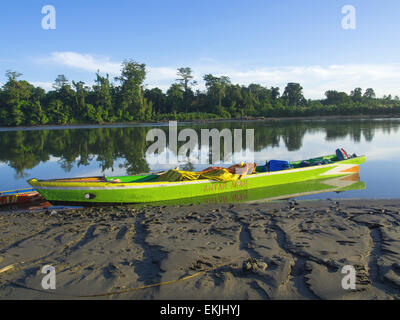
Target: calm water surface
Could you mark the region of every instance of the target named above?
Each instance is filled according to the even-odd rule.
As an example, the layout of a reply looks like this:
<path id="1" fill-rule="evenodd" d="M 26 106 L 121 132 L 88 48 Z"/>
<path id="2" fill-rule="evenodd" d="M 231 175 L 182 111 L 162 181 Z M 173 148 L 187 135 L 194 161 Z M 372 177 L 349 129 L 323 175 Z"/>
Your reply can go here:
<path id="1" fill-rule="evenodd" d="M 168 138 L 168 124 L 159 126 L 150 125 L 72 128 L 46 128 L 23 130 L 0 128 L 0 190 L 30 187 L 25 181 L 31 178 L 49 178 L 103 175 L 125 175 L 174 168 L 178 164 L 156 164 L 154 159 L 146 155 L 146 150 L 153 142 L 146 142 L 146 135 L 149 129 L 159 128 L 165 131 Z M 225 129 L 255 129 L 255 161 L 259 164 L 264 164 L 266 160 L 274 159 L 291 161 L 315 157 L 320 155 L 333 154 L 340 146 L 350 153 L 367 156 L 367 162 L 361 166 L 360 180 L 366 184 L 366 190 L 353 190 L 340 193 L 331 192 L 301 197 L 304 199 L 347 198 L 400 198 L 400 119 L 367 120 L 336 120 L 320 121 L 313 120 L 265 122 L 258 121 L 250 122 L 223 122 L 203 124 L 178 124 L 178 131 L 187 128 L 193 128 L 200 136 L 200 130 L 216 128 L 220 130 Z M 181 168 L 203 169 L 209 164 L 189 164 L 187 158 L 181 156 L 179 164 Z M 162 151 L 171 154 L 170 149 Z"/>

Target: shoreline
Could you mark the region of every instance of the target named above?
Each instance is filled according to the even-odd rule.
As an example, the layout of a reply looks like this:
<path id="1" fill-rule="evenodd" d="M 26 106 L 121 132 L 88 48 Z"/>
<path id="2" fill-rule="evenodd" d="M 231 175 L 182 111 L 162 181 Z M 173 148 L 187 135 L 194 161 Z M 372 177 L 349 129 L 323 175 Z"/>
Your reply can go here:
<path id="1" fill-rule="evenodd" d="M 400 199 L 343 199 L 337 200 L 284 200 L 265 203 L 214 204 L 133 208 L 133 206 L 91 207 L 75 210 L 0 212 L 0 269 L 11 265 L 15 267 L 0 273 L 0 299 L 134 299 L 138 300 L 161 299 L 173 300 L 200 299 L 258 300 L 307 299 L 400 299 Z M 53 265 L 57 272 L 57 288 L 51 295 L 41 289 L 41 267 L 47 264 Z M 340 272 L 345 265 L 353 265 L 356 271 L 356 290 L 344 290 L 341 285 L 344 275 Z M 24 288 L 11 283 L 16 283 L 32 289 Z"/>
<path id="2" fill-rule="evenodd" d="M 169 121 L 176 121 L 180 124 L 201 124 L 208 123 L 231 122 L 272 122 L 295 121 L 318 121 L 341 120 L 361 120 L 400 119 L 399 115 L 390 114 L 388 115 L 347 115 L 325 116 L 292 117 L 269 118 L 261 117 L 249 118 L 251 117 L 242 118 L 238 119 L 234 118 L 224 119 L 213 119 L 191 120 L 185 120 L 181 121 L 173 120 L 130 122 L 122 122 L 98 124 L 82 124 L 54 125 L 21 126 L 15 127 L 0 127 L 0 132 L 15 131 L 25 131 L 48 130 L 78 129 L 82 129 L 124 127 L 139 127 L 160 126 L 164 126 L 168 125 Z"/>

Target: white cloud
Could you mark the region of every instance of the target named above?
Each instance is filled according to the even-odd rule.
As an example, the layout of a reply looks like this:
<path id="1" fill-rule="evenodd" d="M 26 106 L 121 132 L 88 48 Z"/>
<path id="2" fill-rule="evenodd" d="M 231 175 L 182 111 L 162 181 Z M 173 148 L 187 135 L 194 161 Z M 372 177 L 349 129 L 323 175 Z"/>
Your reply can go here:
<path id="1" fill-rule="evenodd" d="M 52 52 L 49 57 L 41 58 L 36 60 L 37 63 L 42 64 L 61 66 L 81 71 L 86 71 L 95 73 L 99 70 L 102 73 L 107 73 L 112 76 L 116 76 L 120 74 L 122 61 L 112 61 L 107 57 L 96 56 L 89 54 L 83 54 L 75 52 Z M 150 87 L 158 86 L 162 89 L 167 89 L 176 78 L 176 68 L 162 67 L 156 67 L 146 66 L 148 73 L 146 80 L 146 84 Z M 52 88 L 52 82 L 32 82 L 47 90 Z"/>
<path id="2" fill-rule="evenodd" d="M 99 69 L 101 72 L 108 73 L 112 75 L 118 75 L 120 71 L 121 66 L 121 62 L 116 62 L 110 61 L 109 57 L 97 57 L 90 54 L 83 54 L 75 52 L 52 52 L 50 57 L 42 58 L 37 61 L 41 63 L 45 63 L 61 65 L 84 71 L 97 72 Z"/>
<path id="3" fill-rule="evenodd" d="M 224 74 L 229 76 L 232 82 L 247 85 L 251 83 L 258 83 L 267 86 L 279 86 L 282 91 L 288 82 L 299 82 L 304 89 L 305 96 L 311 98 L 324 98 L 324 93 L 328 90 L 335 90 L 349 92 L 356 87 L 367 88 L 373 88 L 379 97 L 385 94 L 400 94 L 400 88 L 398 84 L 400 81 L 400 65 L 384 65 L 351 64 L 347 65 L 311 66 L 275 67 L 257 69 L 245 71 L 239 71 L 231 69 L 226 69 Z"/>
<path id="4" fill-rule="evenodd" d="M 379 97 L 385 94 L 400 95 L 400 64 L 355 64 L 319 66 L 320 65 L 302 66 L 264 67 L 248 70 L 241 68 L 228 66 L 209 59 L 200 59 L 198 63 L 193 63 L 194 76 L 199 83 L 198 89 L 204 89 L 202 78 L 204 74 L 210 73 L 217 76 L 224 75 L 229 76 L 232 82 L 245 85 L 252 83 L 258 83 L 265 86 L 279 86 L 282 92 L 288 82 L 299 82 L 304 89 L 304 93 L 307 98 L 323 98 L 326 90 L 335 90 L 349 92 L 356 87 L 367 88 L 373 88 Z M 113 61 L 108 57 L 97 56 L 90 54 L 85 54 L 74 52 L 52 52 L 49 57 L 38 60 L 38 62 L 54 64 L 83 71 L 108 73 L 113 76 L 119 75 L 121 67 L 121 62 Z M 147 66 L 148 74 L 145 82 L 150 88 L 156 86 L 166 90 L 177 77 L 176 70 L 179 66 L 169 66 L 157 67 Z M 49 84 L 43 82 L 44 86 Z"/>
<path id="5" fill-rule="evenodd" d="M 40 87 L 47 91 L 52 90 L 53 90 L 53 86 L 52 88 L 53 82 L 49 82 L 35 81 L 30 81 L 30 83 L 36 87 Z"/>

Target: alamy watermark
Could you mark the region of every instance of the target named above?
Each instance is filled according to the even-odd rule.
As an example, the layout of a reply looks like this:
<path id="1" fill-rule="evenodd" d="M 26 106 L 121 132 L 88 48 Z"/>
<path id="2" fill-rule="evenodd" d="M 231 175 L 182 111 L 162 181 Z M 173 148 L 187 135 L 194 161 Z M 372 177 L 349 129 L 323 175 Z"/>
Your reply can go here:
<path id="1" fill-rule="evenodd" d="M 46 265 L 41 269 L 42 274 L 46 274 L 45 275 L 42 279 L 41 285 L 43 289 L 47 290 L 50 289 L 55 290 L 56 288 L 56 272 L 54 267 L 50 265 Z"/>
<path id="2" fill-rule="evenodd" d="M 43 29 L 46 30 L 56 29 L 56 10 L 54 6 L 50 5 L 45 5 L 44 7 L 43 5 L 41 12 L 45 15 L 42 19 L 41 24 Z"/>
<path id="3" fill-rule="evenodd" d="M 178 132 L 176 121 L 170 121 L 168 129 L 168 146 L 166 133 L 161 129 L 155 128 L 148 131 L 146 137 L 146 142 L 155 142 L 148 147 L 146 154 L 146 158 L 149 163 L 156 164 L 177 164 L 181 158 L 188 160 L 193 164 L 204 164 L 233 163 L 238 162 L 244 159 L 248 162 L 254 162 L 254 129 L 246 129 L 245 137 L 243 137 L 242 129 L 233 129 L 233 135 L 230 129 L 203 129 L 200 130 L 200 140 L 197 132 L 193 129 L 187 128 Z M 223 141 L 224 150 L 222 160 L 221 157 L 221 137 Z M 245 138 L 246 148 L 243 151 L 243 138 Z M 186 142 L 181 146 L 178 151 L 178 142 Z M 211 151 L 210 148 L 210 140 L 211 142 Z"/>
<path id="4" fill-rule="evenodd" d="M 356 29 L 356 10 L 354 6 L 352 5 L 346 5 L 342 7 L 342 14 L 346 15 L 342 18 L 341 24 L 342 28 L 346 30 Z"/>
<path id="5" fill-rule="evenodd" d="M 341 284 L 343 289 L 346 290 L 355 290 L 356 288 L 356 269 L 351 265 L 344 265 L 341 271 L 342 274 L 346 274 L 343 278 Z"/>

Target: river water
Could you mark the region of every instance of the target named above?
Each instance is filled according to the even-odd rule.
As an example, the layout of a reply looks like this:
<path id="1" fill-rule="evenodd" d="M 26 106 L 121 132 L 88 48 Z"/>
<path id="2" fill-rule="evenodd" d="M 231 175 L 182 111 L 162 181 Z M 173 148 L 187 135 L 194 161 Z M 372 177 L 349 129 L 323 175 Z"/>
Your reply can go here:
<path id="1" fill-rule="evenodd" d="M 177 158 L 179 162 L 175 162 L 175 154 L 171 149 L 169 144 L 157 155 L 145 154 L 154 141 L 145 141 L 150 129 L 162 129 L 168 142 L 171 137 L 171 132 L 168 123 L 160 125 L 131 125 L 91 126 L 67 128 L 48 127 L 16 129 L 0 128 L 0 190 L 29 187 L 26 181 L 31 178 L 52 178 L 103 175 L 122 175 L 164 170 L 180 166 L 181 169 L 202 169 L 212 164 L 201 160 L 205 153 L 212 156 L 206 148 L 199 148 L 197 155 L 190 154 L 190 159 L 183 155 Z M 341 120 L 244 121 L 232 121 L 208 123 L 178 123 L 177 131 L 178 135 L 183 129 L 193 129 L 201 143 L 201 129 L 216 129 L 220 132 L 227 128 L 234 138 L 234 129 L 242 129 L 243 151 L 246 146 L 245 131 L 254 128 L 254 161 L 258 164 L 264 164 L 266 160 L 300 160 L 335 153 L 336 148 L 344 148 L 348 153 L 367 156 L 367 161 L 360 167 L 360 181 L 365 182 L 365 188 L 360 190 L 351 190 L 339 193 L 332 192 L 303 196 L 302 199 L 346 198 L 400 198 L 400 119 L 369 119 Z M 246 160 L 246 154 L 237 152 L 229 155 L 220 165 L 227 166 L 238 161 Z M 221 147 L 220 158 L 223 159 L 225 149 Z M 178 150 L 186 142 L 178 142 Z"/>

